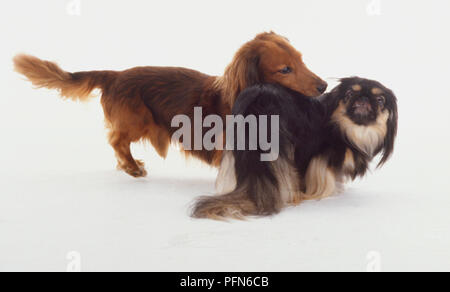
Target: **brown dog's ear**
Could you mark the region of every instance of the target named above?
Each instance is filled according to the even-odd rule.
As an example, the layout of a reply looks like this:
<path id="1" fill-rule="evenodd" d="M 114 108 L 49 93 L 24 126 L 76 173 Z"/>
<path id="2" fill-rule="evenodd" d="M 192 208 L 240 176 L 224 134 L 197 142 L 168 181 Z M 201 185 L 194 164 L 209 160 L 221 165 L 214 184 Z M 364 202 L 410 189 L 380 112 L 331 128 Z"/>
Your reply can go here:
<path id="1" fill-rule="evenodd" d="M 248 59 L 247 62 L 246 66 L 244 66 L 242 74 L 245 81 L 240 84 L 242 88 L 240 89 L 241 91 L 246 88 L 250 86 L 257 85 L 255 84 L 261 83 L 261 81 L 259 69 L 259 60 L 260 62 L 259 54 Z"/>
<path id="2" fill-rule="evenodd" d="M 398 118 L 397 99 L 392 91 L 388 90 L 390 96 L 387 100 L 387 106 L 389 110 L 390 114 L 387 123 L 387 133 L 384 142 L 382 150 L 383 154 L 382 153 L 382 158 L 379 163 L 377 167 L 383 166 L 393 153 L 394 149 L 394 145 L 397 133 L 398 125 Z"/>
<path id="3" fill-rule="evenodd" d="M 226 69 L 223 77 L 219 79 L 219 85 L 222 89 L 223 99 L 231 108 L 240 92 L 248 87 L 258 84 L 262 82 L 259 69 L 260 57 L 256 49 L 249 47 L 243 47 L 235 56 L 233 61 Z"/>

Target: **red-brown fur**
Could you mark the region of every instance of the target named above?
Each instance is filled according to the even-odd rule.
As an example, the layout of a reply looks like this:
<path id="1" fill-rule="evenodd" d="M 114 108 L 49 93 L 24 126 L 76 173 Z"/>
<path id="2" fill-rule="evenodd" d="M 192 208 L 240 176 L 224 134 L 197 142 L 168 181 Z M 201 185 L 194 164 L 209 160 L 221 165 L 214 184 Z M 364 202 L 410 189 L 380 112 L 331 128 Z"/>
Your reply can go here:
<path id="1" fill-rule="evenodd" d="M 171 120 L 175 115 L 182 114 L 193 118 L 194 107 L 202 107 L 204 115 L 215 114 L 223 117 L 231 112 L 231 108 L 238 94 L 245 88 L 260 83 L 278 83 L 308 96 L 316 96 L 320 94 L 318 87 L 327 84 L 306 68 L 302 60 L 301 54 L 293 48 L 286 39 L 274 33 L 263 33 L 241 47 L 222 77 L 209 76 L 190 69 L 166 67 L 139 67 L 120 72 L 114 71 L 98 71 L 69 73 L 64 71 L 54 63 L 26 55 L 17 55 L 14 60 L 16 71 L 26 76 L 35 86 L 59 90 L 62 96 L 76 100 L 87 100 L 94 89 L 102 89 L 102 103 L 109 132 L 109 140 L 116 153 L 119 168 L 136 177 L 146 176 L 146 172 L 143 163 L 134 159 L 130 151 L 130 144 L 144 139 L 150 141 L 160 156 L 166 157 L 172 134 L 177 130 L 171 127 Z M 214 166 L 219 166 L 222 152 L 202 150 L 186 153 Z M 278 71 L 287 66 L 292 68 L 292 74 L 283 74 Z"/>

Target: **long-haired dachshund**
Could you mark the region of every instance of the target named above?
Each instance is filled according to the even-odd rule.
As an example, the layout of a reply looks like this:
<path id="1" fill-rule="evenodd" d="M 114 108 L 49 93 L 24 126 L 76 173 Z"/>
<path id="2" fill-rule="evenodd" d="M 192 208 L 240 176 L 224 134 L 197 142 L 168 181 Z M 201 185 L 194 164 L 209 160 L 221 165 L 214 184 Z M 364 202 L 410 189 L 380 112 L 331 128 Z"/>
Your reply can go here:
<path id="1" fill-rule="evenodd" d="M 75 100 L 87 100 L 93 90 L 99 88 L 102 92 L 102 104 L 109 132 L 109 141 L 115 151 L 118 161 L 118 167 L 134 177 L 146 176 L 146 171 L 142 162 L 134 159 L 130 151 L 130 144 L 144 139 L 150 141 L 160 156 L 166 157 L 172 134 L 176 131 L 171 126 L 172 118 L 177 115 L 186 115 L 192 119 L 194 115 L 194 107 L 201 107 L 205 115 L 215 114 L 223 118 L 230 113 L 235 100 L 239 93 L 247 87 L 261 83 L 273 83 L 282 85 L 307 96 L 318 96 L 326 90 L 327 84 L 307 68 L 302 60 L 302 55 L 283 37 L 271 32 L 259 34 L 256 38 L 243 45 L 221 77 L 209 76 L 190 69 L 165 67 L 140 67 L 120 72 L 114 71 L 98 71 L 69 73 L 63 70 L 54 63 L 26 55 L 18 55 L 14 60 L 16 71 L 24 75 L 38 88 L 58 89 L 61 96 Z M 196 150 L 186 153 L 214 166 L 220 166 L 222 151 Z"/>
<path id="2" fill-rule="evenodd" d="M 355 77 L 341 80 L 341 84 L 331 92 L 317 99 L 311 99 L 277 85 L 260 85 L 245 89 L 238 98 L 233 109 L 233 114 L 246 116 L 255 115 L 279 116 L 279 136 L 280 154 L 278 160 L 271 162 L 260 161 L 260 151 L 225 151 L 217 182 L 218 196 L 199 198 L 193 209 L 193 217 L 222 220 L 228 218 L 242 219 L 246 216 L 266 216 L 278 213 L 283 208 L 289 205 L 298 205 L 302 200 L 323 198 L 337 192 L 340 183 L 366 174 L 371 160 L 378 154 L 383 153 L 379 166 L 383 165 L 392 154 L 397 130 L 397 109 L 396 98 L 392 91 L 375 81 Z"/>

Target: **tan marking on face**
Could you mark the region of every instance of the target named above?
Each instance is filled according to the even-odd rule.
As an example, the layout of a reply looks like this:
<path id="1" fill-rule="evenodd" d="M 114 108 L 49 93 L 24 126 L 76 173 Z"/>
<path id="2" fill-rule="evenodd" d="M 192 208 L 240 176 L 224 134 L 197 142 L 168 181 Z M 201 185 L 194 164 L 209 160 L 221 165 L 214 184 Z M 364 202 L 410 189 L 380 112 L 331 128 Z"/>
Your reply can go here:
<path id="1" fill-rule="evenodd" d="M 370 91 L 372 91 L 372 94 L 377 95 L 379 95 L 383 93 L 383 90 L 379 88 L 374 88 Z"/>
<path id="2" fill-rule="evenodd" d="M 345 134 L 349 141 L 351 143 L 361 151 L 365 153 L 372 158 L 374 152 L 383 142 L 387 133 L 387 123 L 389 116 L 389 112 L 385 110 L 380 111 L 376 120 L 373 124 L 365 126 L 355 124 L 346 114 L 347 109 L 344 103 L 340 101 L 340 105 L 332 115 L 332 121 L 339 126 L 343 134 Z"/>
<path id="3" fill-rule="evenodd" d="M 362 89 L 361 85 L 357 84 L 356 84 L 352 86 L 352 89 L 355 91 L 361 91 Z"/>

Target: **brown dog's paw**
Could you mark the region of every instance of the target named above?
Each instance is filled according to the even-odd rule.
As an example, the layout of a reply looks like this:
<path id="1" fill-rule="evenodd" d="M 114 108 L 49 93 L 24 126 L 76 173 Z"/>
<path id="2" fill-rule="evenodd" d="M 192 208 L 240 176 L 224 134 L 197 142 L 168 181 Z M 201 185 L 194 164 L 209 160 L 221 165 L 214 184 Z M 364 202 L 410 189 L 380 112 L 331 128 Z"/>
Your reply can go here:
<path id="1" fill-rule="evenodd" d="M 144 163 L 141 161 L 136 161 L 137 168 L 136 166 L 124 165 L 118 165 L 117 168 L 124 171 L 128 174 L 136 178 L 142 177 L 146 177 L 147 175 L 147 171 L 146 171 Z"/>
<path id="2" fill-rule="evenodd" d="M 147 171 L 143 168 L 138 168 L 140 169 L 130 170 L 126 170 L 127 173 L 132 176 L 137 178 L 142 177 L 146 177 L 147 175 Z"/>

